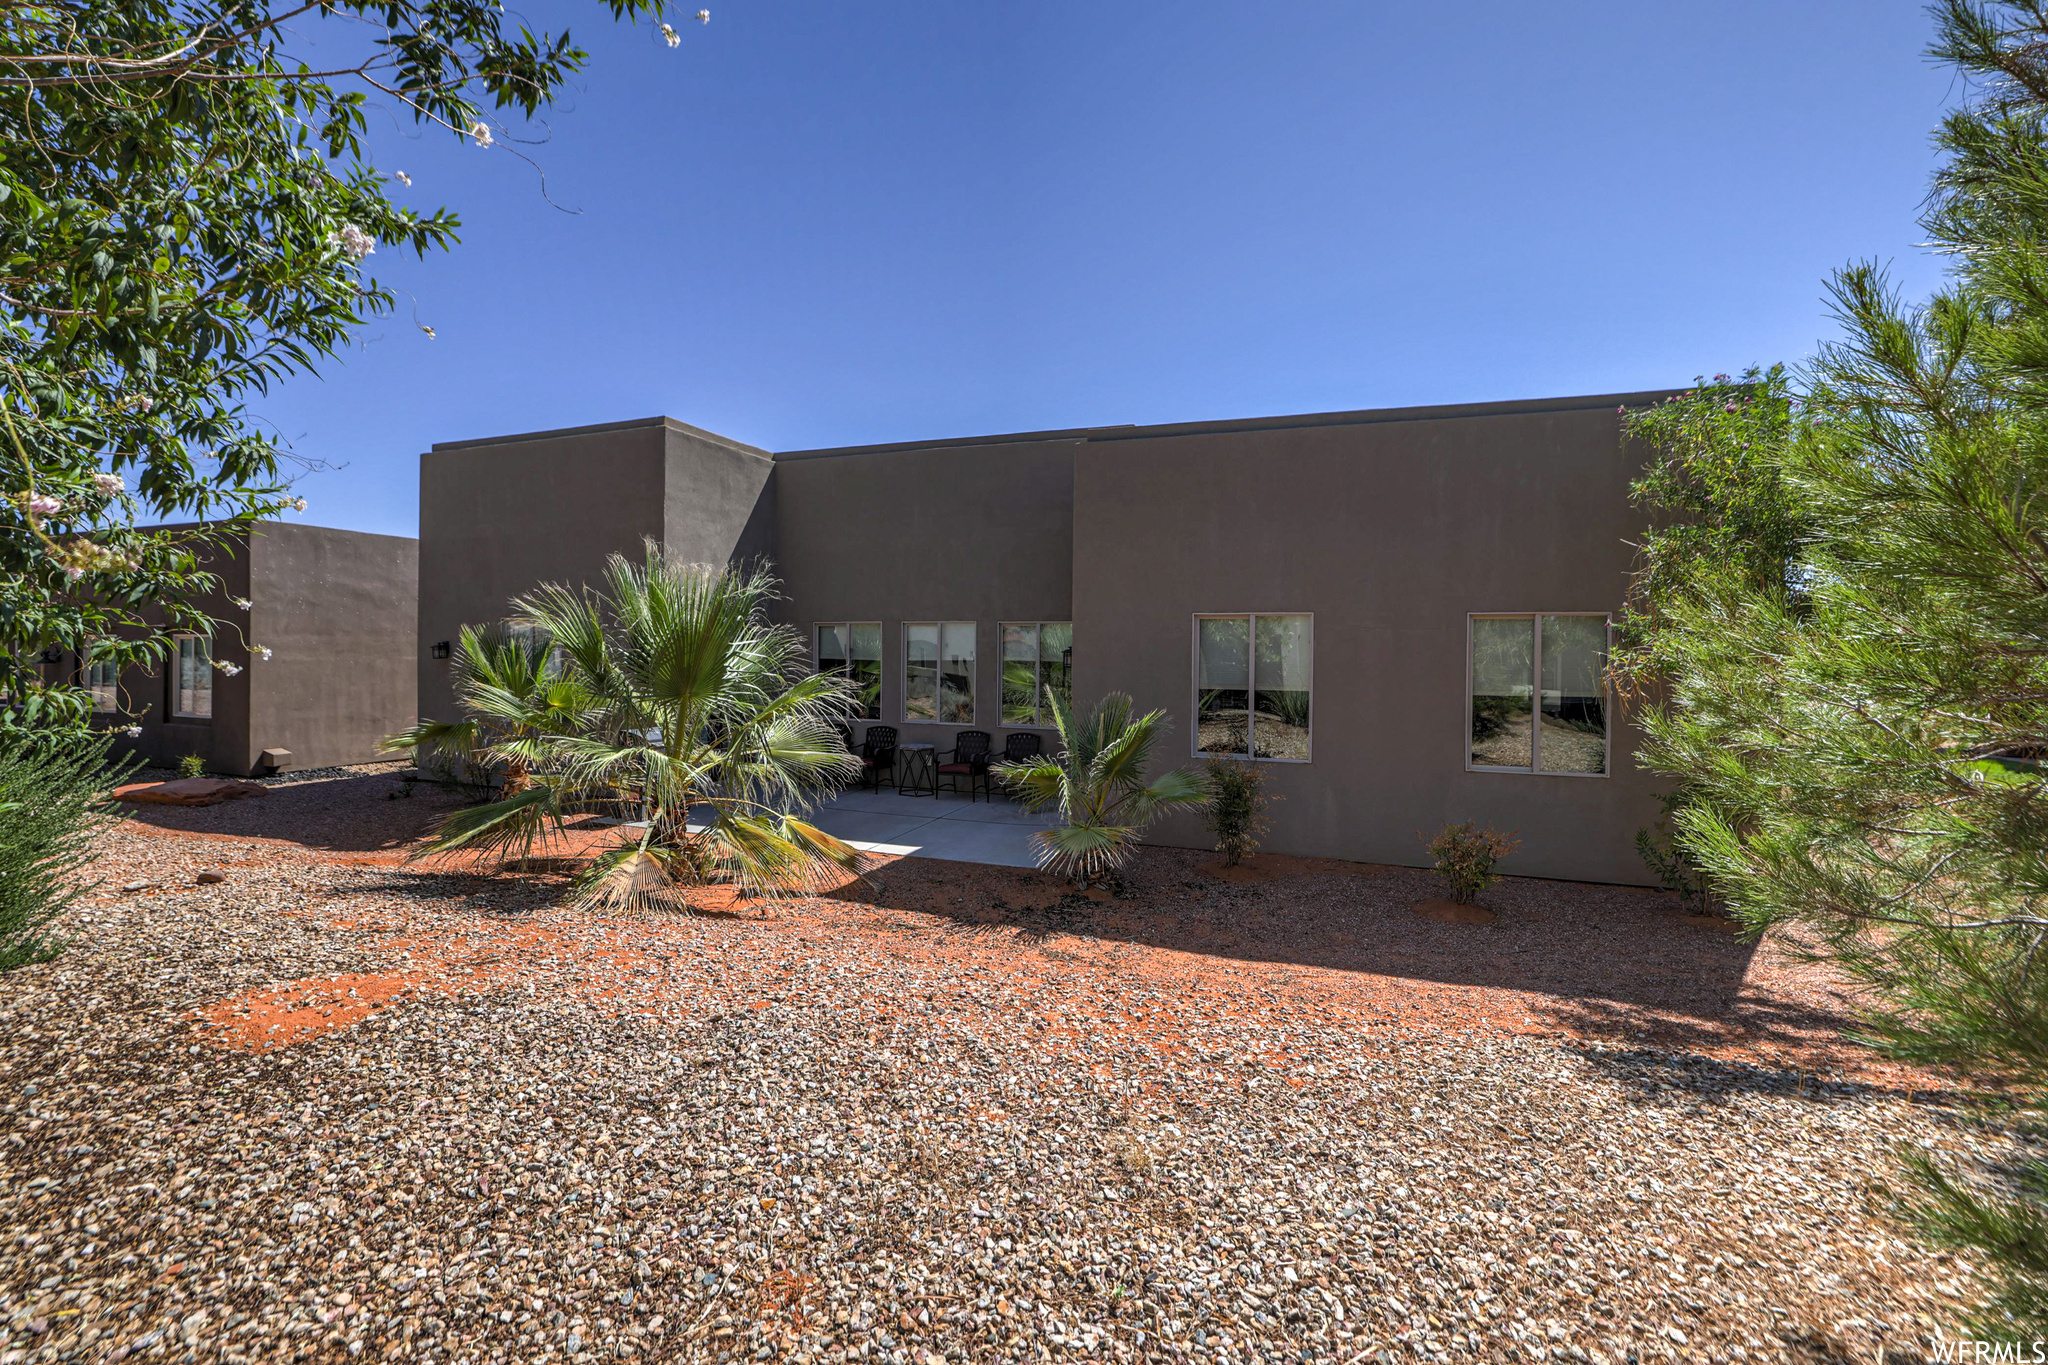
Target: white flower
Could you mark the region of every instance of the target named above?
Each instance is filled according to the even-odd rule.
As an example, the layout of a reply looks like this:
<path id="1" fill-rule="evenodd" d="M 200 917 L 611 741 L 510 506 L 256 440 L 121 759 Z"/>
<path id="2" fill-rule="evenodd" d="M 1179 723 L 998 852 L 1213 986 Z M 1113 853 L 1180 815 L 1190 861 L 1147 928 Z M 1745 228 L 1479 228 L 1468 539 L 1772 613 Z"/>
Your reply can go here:
<path id="1" fill-rule="evenodd" d="M 76 581 L 82 578 L 86 571 L 84 567 L 76 563 L 70 563 L 65 566 L 65 572 L 68 579 Z"/>
<path id="2" fill-rule="evenodd" d="M 710 17 L 710 11 L 707 9 L 701 9 L 694 16 L 698 22 L 708 24 Z"/>
<path id="3" fill-rule="evenodd" d="M 237 597 L 229 599 L 238 608 L 245 611 L 250 609 L 252 605 L 251 599 Z"/>
<path id="4" fill-rule="evenodd" d="M 673 48 L 679 45 L 681 40 L 679 33 L 669 24 L 665 22 L 660 25 L 661 32 L 668 46 Z"/>
<path id="5" fill-rule="evenodd" d="M 330 235 L 330 244 L 336 246 L 353 261 L 359 261 L 366 256 L 374 253 L 374 238 L 355 224 L 346 224 L 335 234 Z"/>
<path id="6" fill-rule="evenodd" d="M 261 661 L 270 661 L 274 652 L 268 647 L 257 645 L 251 645 L 251 651 Z"/>
<path id="7" fill-rule="evenodd" d="M 468 135 L 478 147 L 487 148 L 493 145 L 493 137 L 487 124 L 481 119 L 472 124 L 468 130 Z"/>
<path id="8" fill-rule="evenodd" d="M 102 494 L 111 495 L 122 492 L 125 486 L 121 475 L 107 472 L 99 472 L 92 477 L 96 490 Z"/>
<path id="9" fill-rule="evenodd" d="M 419 329 L 425 334 L 428 339 L 436 339 L 436 334 L 434 328 L 430 326 L 422 324 Z"/>
<path id="10" fill-rule="evenodd" d="M 291 504 L 297 511 L 304 512 L 308 506 L 305 497 L 298 497 L 293 500 Z"/>
<path id="11" fill-rule="evenodd" d="M 214 661 L 214 667 L 225 675 L 232 677 L 242 671 L 239 665 L 223 661 Z"/>
<path id="12" fill-rule="evenodd" d="M 125 728 L 124 733 L 131 738 L 139 738 L 142 733 L 142 728 L 138 725 L 131 725 Z"/>
<path id="13" fill-rule="evenodd" d="M 402 170 L 394 171 L 395 178 L 408 187 L 412 184 L 411 176 Z"/>
<path id="14" fill-rule="evenodd" d="M 43 516 L 53 515 L 61 511 L 63 506 L 62 500 L 52 495 L 42 494 L 30 498 L 26 504 L 28 511 Z"/>

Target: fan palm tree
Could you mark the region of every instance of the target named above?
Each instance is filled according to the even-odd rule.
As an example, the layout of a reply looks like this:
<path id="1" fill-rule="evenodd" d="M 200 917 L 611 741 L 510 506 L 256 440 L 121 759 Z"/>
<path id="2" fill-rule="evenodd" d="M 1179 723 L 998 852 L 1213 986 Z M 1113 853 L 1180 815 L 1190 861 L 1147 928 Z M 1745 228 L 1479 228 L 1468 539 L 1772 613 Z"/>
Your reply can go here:
<path id="1" fill-rule="evenodd" d="M 381 747 L 387 751 L 411 751 L 417 759 L 434 753 L 458 759 L 465 769 L 474 767 L 485 750 L 500 757 L 499 794 L 507 798 L 530 786 L 529 762 L 522 756 L 499 753 L 508 744 L 544 734 L 573 735 L 588 701 L 576 679 L 561 668 L 547 640 L 529 628 L 495 624 L 482 628 L 463 626 L 450 661 L 456 700 L 468 718 L 458 721 L 423 721 L 408 730 L 386 738 Z"/>
<path id="2" fill-rule="evenodd" d="M 765 618 L 777 584 L 768 572 L 673 563 L 650 541 L 643 566 L 615 554 L 606 563 L 601 591 L 548 584 L 513 601 L 514 626 L 532 628 L 541 677 L 525 692 L 487 682 L 490 655 L 465 633 L 458 669 L 463 703 L 476 714 L 473 731 L 423 725 L 392 742 L 417 748 L 442 735 L 471 739 L 477 759 L 523 774 L 523 787 L 443 820 L 421 856 L 463 852 L 520 856 L 561 833 L 564 818 L 604 803 L 631 801 L 646 817 L 596 858 L 578 883 L 578 903 L 605 911 L 677 904 L 685 888 L 722 880 L 765 892 L 812 890 L 859 867 L 859 853 L 800 816 L 857 769 L 835 728 L 854 704 L 853 686 L 842 678 L 814 673 L 801 635 Z"/>
<path id="3" fill-rule="evenodd" d="M 1174 769 L 1148 782 L 1145 775 L 1154 745 L 1167 726 L 1163 710 L 1134 717 L 1132 697 L 1111 692 L 1097 706 L 1079 715 L 1058 691 L 1048 690 L 1045 697 L 1061 742 L 1057 754 L 1001 766 L 995 771 L 1033 812 L 1057 807 L 1065 823 L 1034 835 L 1040 867 L 1085 884 L 1112 875 L 1128 861 L 1149 822 L 1174 809 L 1200 806 L 1208 797 L 1202 779 L 1187 769 Z"/>

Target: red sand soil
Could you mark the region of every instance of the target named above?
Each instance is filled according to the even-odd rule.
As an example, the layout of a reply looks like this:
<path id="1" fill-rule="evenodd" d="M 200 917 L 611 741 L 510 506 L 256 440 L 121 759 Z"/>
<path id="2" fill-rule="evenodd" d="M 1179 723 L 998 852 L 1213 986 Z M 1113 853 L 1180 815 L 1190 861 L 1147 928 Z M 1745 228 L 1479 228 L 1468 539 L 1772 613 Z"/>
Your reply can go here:
<path id="1" fill-rule="evenodd" d="M 1023 1019 L 1045 1049 L 1115 1062 L 1134 1050 L 1158 1062 L 1201 1058 L 1256 1029 L 1267 1064 L 1285 1071 L 1314 1063 L 1313 1042 L 1300 1028 L 1518 1034 L 1641 1045 L 1904 1088 L 1933 1089 L 1933 1078 L 1882 1063 L 1839 1037 L 1853 1021 L 1855 999 L 1825 968 L 1799 960 L 1782 938 L 1754 946 L 1658 891 L 1507 878 L 1488 891 L 1493 926 L 1438 922 L 1416 914 L 1416 903 L 1442 891 L 1433 875 L 1412 869 L 1260 855 L 1238 868 L 1220 869 L 1211 854 L 1146 848 L 1120 895 L 1089 898 L 1037 871 L 918 859 L 888 860 L 829 895 L 758 901 L 719 887 L 691 894 L 694 913 L 599 917 L 559 906 L 573 861 L 476 876 L 479 888 L 533 892 L 544 907 L 516 919 L 486 912 L 462 897 L 384 896 L 369 913 L 312 900 L 279 912 L 362 933 L 388 971 L 295 982 L 222 1001 L 203 1011 L 208 1034 L 227 1046 L 273 1049 L 354 1024 L 400 998 L 531 989 L 604 1012 L 699 1017 L 785 1002 L 854 1010 L 881 1031 L 1013 1028 Z M 200 827 L 175 831 L 252 843 L 261 857 L 397 867 L 436 810 L 396 800 L 379 813 L 391 827 L 344 835 L 326 807 L 313 808 L 318 839 L 295 847 L 269 810 L 262 831 L 222 821 L 238 808 L 148 813 L 163 834 L 170 814 Z M 580 831 L 576 853 L 618 837 L 612 830 Z"/>

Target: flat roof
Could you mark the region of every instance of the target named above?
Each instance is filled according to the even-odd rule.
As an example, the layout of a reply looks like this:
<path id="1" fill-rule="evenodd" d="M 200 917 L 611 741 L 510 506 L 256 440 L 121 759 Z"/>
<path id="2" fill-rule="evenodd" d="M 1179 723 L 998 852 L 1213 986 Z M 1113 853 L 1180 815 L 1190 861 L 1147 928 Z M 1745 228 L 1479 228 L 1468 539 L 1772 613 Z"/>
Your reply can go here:
<path id="1" fill-rule="evenodd" d="M 666 416 L 643 418 L 489 437 L 435 443 L 430 449 L 435 452 L 563 438 L 637 429 L 661 427 L 762 458 L 772 458 L 770 452 Z"/>
<path id="2" fill-rule="evenodd" d="M 779 461 L 905 451 L 978 447 L 1002 444 L 1066 441 L 1091 442 L 1383 423 L 1580 411 L 1604 408 L 1649 406 L 1682 389 L 1471 403 L 1372 409 L 1144 425 L 1122 424 L 770 452 L 664 416 L 438 443 L 430 448 L 436 452 L 662 427 L 742 452 Z"/>
<path id="3" fill-rule="evenodd" d="M 1457 418 L 1503 416 L 1649 406 L 1683 389 L 1659 390 L 1552 398 L 1375 409 L 1145 425 L 1129 424 L 1000 434 L 962 438 L 945 438 L 780 452 L 773 457 L 778 461 L 889 452 L 1051 441 L 1105 441 Z"/>

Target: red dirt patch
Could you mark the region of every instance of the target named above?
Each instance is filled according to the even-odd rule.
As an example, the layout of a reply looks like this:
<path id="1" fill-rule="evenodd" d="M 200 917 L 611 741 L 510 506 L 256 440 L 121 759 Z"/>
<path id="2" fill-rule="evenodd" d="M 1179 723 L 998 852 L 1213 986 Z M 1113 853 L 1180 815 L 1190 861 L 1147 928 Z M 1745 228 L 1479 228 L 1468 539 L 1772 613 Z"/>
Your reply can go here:
<path id="1" fill-rule="evenodd" d="M 295 982 L 228 999 L 200 1012 L 215 1031 L 214 1042 L 259 1052 L 287 1046 L 360 1022 L 388 1003 L 417 989 L 408 973 L 355 974 Z"/>

